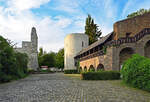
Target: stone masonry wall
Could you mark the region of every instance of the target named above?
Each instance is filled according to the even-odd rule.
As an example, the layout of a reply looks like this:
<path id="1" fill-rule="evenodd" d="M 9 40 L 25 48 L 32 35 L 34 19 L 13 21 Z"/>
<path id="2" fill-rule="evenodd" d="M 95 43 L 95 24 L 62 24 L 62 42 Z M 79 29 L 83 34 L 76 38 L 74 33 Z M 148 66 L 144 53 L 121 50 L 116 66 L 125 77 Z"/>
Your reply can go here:
<path id="1" fill-rule="evenodd" d="M 85 66 L 87 67 L 87 71 L 88 69 L 89 71 L 90 65 L 93 65 L 96 71 L 99 64 L 102 64 L 104 66 L 104 70 L 112 70 L 112 48 L 107 48 L 107 51 L 106 55 L 102 55 L 97 57 L 92 58 L 82 61 L 80 61 L 80 68 L 81 66 L 83 71 Z"/>
<path id="2" fill-rule="evenodd" d="M 150 45 L 148 46 L 145 45 L 149 44 L 150 40 L 150 35 L 145 35 L 144 37 L 137 42 L 135 43 L 125 43 L 118 46 L 114 46 L 110 47 L 107 48 L 107 52 L 106 55 L 102 55 L 97 57 L 92 58 L 82 61 L 80 61 L 80 68 L 81 66 L 83 71 L 85 66 L 86 66 L 88 70 L 91 64 L 92 65 L 93 65 L 96 70 L 99 64 L 103 64 L 104 65 L 104 69 L 107 70 L 120 70 L 121 64 L 127 59 L 131 57 L 131 53 L 127 50 L 125 50 L 123 49 L 129 48 L 133 50 L 134 53 L 133 54 L 137 53 L 141 55 L 142 56 L 146 55 L 145 54 L 150 58 L 148 55 L 150 55 Z M 123 55 L 119 55 L 121 54 L 119 53 L 124 50 L 124 51 L 125 54 Z M 144 50 L 147 49 L 149 50 Z"/>
<path id="3" fill-rule="evenodd" d="M 114 26 L 114 34 L 115 32 L 114 40 L 118 40 L 117 39 L 122 37 L 126 37 L 126 33 L 131 33 L 130 36 L 133 36 L 139 32 L 143 29 L 146 28 L 150 28 L 150 13 L 146 13 L 146 14 L 139 16 L 138 16 L 131 18 L 120 21 L 115 23 Z"/>
<path id="4" fill-rule="evenodd" d="M 131 48 L 134 52 L 134 53 L 141 54 L 139 55 L 144 56 L 146 52 L 147 53 L 150 55 L 150 51 L 146 51 L 145 48 L 146 46 L 144 45 L 148 44 L 146 43 L 150 41 L 150 35 L 147 35 L 145 36 L 137 42 L 135 43 L 125 43 L 119 46 L 113 47 L 112 46 L 113 53 L 112 68 L 114 70 L 120 70 L 121 65 L 120 62 L 121 62 L 120 59 L 126 59 L 126 58 L 128 55 L 121 56 L 120 53 L 123 49 L 127 48 Z M 125 58 L 120 58 L 120 57 L 124 57 Z M 128 53 L 127 51 L 126 55 Z"/>
<path id="5" fill-rule="evenodd" d="M 23 41 L 22 43 L 22 47 L 20 48 L 16 48 L 15 50 L 22 53 L 26 53 L 28 56 L 28 68 L 30 68 L 36 70 L 37 70 L 38 66 L 39 68 L 38 61 L 38 50 L 37 52 L 38 44 L 38 38 L 36 32 L 36 30 L 33 26 L 31 33 L 31 41 Z"/>

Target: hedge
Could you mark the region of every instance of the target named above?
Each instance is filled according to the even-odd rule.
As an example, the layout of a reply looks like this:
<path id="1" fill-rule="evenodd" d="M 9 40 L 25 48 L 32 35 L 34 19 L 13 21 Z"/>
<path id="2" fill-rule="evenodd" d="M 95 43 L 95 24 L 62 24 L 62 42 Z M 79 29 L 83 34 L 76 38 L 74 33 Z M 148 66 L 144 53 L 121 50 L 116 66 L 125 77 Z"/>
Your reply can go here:
<path id="1" fill-rule="evenodd" d="M 100 71 L 98 72 L 85 72 L 81 74 L 81 79 L 84 80 L 113 80 L 120 79 L 120 72 L 116 71 Z"/>
<path id="2" fill-rule="evenodd" d="M 141 56 L 137 54 L 134 54 L 133 56 L 124 63 L 122 69 L 121 68 L 121 73 L 123 81 L 131 86 L 141 89 L 145 90 L 150 91 L 150 59 L 148 58 L 143 57 L 145 56 Z"/>
<path id="3" fill-rule="evenodd" d="M 64 70 L 64 74 L 78 74 L 78 70 L 74 69 L 69 69 L 71 70 Z"/>

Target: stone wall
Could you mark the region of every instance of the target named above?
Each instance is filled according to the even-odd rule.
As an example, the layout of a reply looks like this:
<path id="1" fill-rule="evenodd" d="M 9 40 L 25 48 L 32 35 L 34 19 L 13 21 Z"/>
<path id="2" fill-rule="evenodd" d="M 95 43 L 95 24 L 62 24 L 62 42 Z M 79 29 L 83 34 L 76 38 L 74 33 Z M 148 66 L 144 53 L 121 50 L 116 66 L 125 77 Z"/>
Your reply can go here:
<path id="1" fill-rule="evenodd" d="M 122 63 L 126 60 L 131 56 L 131 52 L 130 54 L 129 50 L 124 50 L 127 52 L 123 52 L 126 54 L 121 55 L 121 53 L 124 49 L 129 48 L 133 50 L 134 54 L 136 53 L 142 55 L 140 56 L 145 56 L 145 54 L 146 54 L 150 55 L 150 51 L 149 49 L 148 51 L 144 49 L 146 48 L 150 49 L 148 48 L 150 47 L 145 45 L 150 41 L 150 34 L 148 35 L 146 35 L 137 42 L 135 43 L 126 43 L 122 44 L 119 46 L 114 47 L 112 48 L 113 52 L 113 64 L 112 69 L 116 70 L 120 70 Z"/>
<path id="2" fill-rule="evenodd" d="M 133 36 L 145 28 L 150 28 L 150 13 L 146 13 L 146 14 L 139 16 L 138 16 L 131 18 L 120 21 L 115 23 L 114 26 L 114 34 L 115 32 L 114 39 L 117 40 L 118 38 L 125 37 L 126 37 L 126 34 L 129 33 L 131 37 L 132 36 Z"/>
<path id="3" fill-rule="evenodd" d="M 89 70 L 90 66 L 93 65 L 96 71 L 98 67 L 101 63 L 104 67 L 104 70 L 112 70 L 112 48 L 107 48 L 107 52 L 106 55 L 103 55 L 92 58 L 82 61 L 80 61 L 80 68 L 81 66 L 83 71 L 85 66 L 86 66 L 87 70 Z"/>
<path id="4" fill-rule="evenodd" d="M 37 52 L 38 44 L 38 38 L 36 32 L 36 30 L 33 26 L 31 33 L 31 41 L 22 41 L 22 47 L 20 48 L 16 48 L 15 50 L 22 53 L 26 53 L 27 54 L 29 59 L 28 62 L 28 68 L 30 68 L 36 70 L 37 70 L 38 66 L 39 68 L 38 59 L 38 50 Z"/>
<path id="5" fill-rule="evenodd" d="M 96 70 L 98 68 L 96 67 L 100 64 L 102 64 L 104 66 L 104 70 L 120 70 L 121 66 L 125 60 L 126 60 L 132 56 L 130 55 L 137 53 L 141 55 L 141 56 L 145 56 L 149 58 L 150 58 L 150 34 L 148 35 L 146 35 L 137 42 L 135 43 L 125 43 L 118 46 L 114 46 L 110 47 L 107 48 L 107 51 L 105 55 L 103 55 L 96 57 L 81 61 L 80 62 L 80 67 L 82 67 L 82 71 L 86 65 L 87 69 L 89 69 L 90 65 L 93 65 Z"/>

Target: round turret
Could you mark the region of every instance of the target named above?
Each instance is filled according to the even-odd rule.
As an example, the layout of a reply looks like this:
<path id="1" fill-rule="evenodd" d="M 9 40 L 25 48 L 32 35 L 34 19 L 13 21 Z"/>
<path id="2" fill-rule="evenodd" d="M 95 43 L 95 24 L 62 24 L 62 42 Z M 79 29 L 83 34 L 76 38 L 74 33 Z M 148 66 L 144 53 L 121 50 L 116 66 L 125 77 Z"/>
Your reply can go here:
<path id="1" fill-rule="evenodd" d="M 65 50 L 64 55 L 65 55 L 64 60 L 65 70 L 72 69 L 76 69 L 75 64 L 74 58 L 77 54 L 78 53 L 84 48 L 88 47 L 89 43 L 89 39 L 87 35 L 82 33 L 72 33 L 74 34 L 70 34 L 65 37 L 64 46 L 64 52 Z"/>

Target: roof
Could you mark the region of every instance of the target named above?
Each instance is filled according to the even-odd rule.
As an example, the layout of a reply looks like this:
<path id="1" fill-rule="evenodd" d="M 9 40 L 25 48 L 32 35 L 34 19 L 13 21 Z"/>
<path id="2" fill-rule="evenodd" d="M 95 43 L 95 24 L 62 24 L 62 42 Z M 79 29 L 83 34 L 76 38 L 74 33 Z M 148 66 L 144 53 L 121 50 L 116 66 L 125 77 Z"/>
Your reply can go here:
<path id="1" fill-rule="evenodd" d="M 104 43 L 113 33 L 113 32 L 110 33 L 100 39 L 94 43 L 90 45 L 86 48 L 85 48 L 78 53 L 77 55 L 79 55 L 95 47 Z"/>

